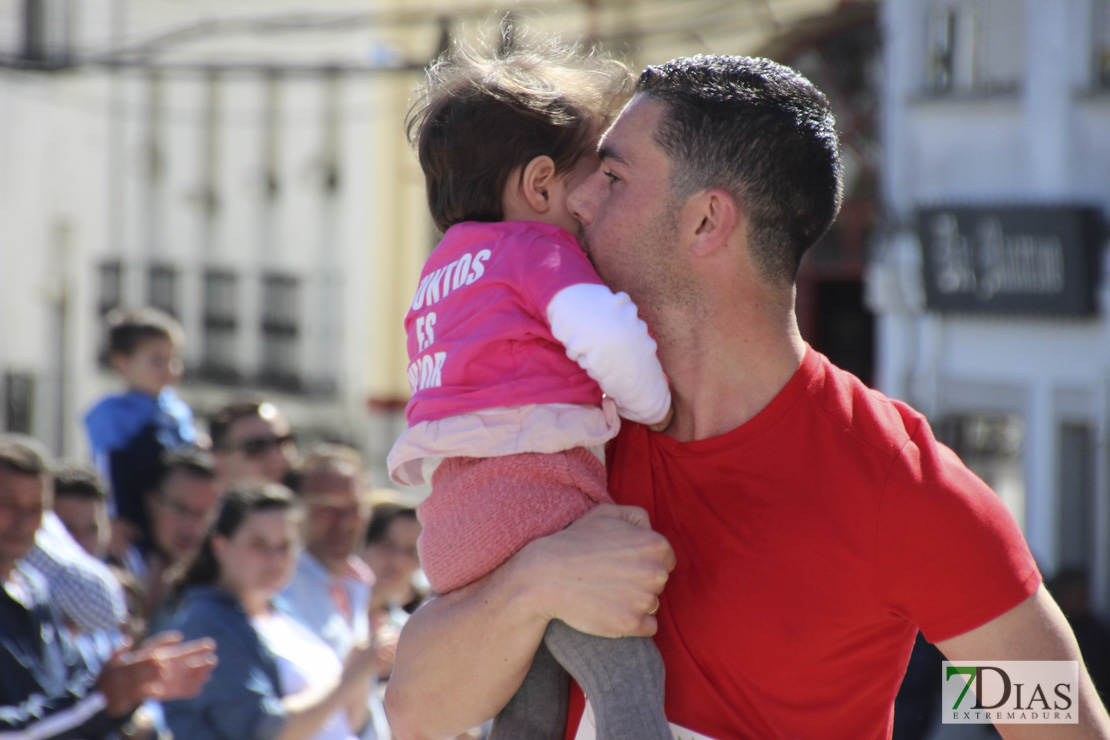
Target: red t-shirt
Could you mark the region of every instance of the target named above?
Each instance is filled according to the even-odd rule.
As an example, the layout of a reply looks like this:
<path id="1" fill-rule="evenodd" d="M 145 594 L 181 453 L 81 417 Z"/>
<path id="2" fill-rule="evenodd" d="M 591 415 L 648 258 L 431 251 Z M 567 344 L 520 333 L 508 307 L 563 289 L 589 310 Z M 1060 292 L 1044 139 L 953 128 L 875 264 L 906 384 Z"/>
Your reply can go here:
<path id="1" fill-rule="evenodd" d="M 797 374 L 763 411 L 738 429 L 715 438 L 684 443 L 627 423 L 612 450 L 610 486 L 615 501 L 645 507 L 654 528 L 668 538 L 678 563 L 662 596 L 656 640 L 666 665 L 666 708 L 669 721 L 712 738 L 889 738 L 893 705 L 918 628 L 933 642 L 960 635 L 1011 609 L 1036 591 L 1041 577 L 1020 531 L 999 498 L 934 437 L 922 415 L 870 389 L 810 348 Z M 567 736 L 573 739 L 583 700 L 576 689 Z"/>

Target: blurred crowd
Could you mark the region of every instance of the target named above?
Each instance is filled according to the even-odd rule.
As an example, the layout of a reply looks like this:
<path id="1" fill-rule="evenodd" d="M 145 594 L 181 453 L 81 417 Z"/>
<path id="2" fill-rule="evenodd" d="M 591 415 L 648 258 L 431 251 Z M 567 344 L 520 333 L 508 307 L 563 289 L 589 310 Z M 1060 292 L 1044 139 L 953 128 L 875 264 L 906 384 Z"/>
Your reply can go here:
<path id="1" fill-rule="evenodd" d="M 364 459 L 353 447 L 326 442 L 300 450 L 289 422 L 274 402 L 258 396 L 229 402 L 201 423 L 173 389 L 182 376 L 180 325 L 157 309 L 143 308 L 110 315 L 108 357 L 122 389 L 98 401 L 84 416 L 91 460 L 50 461 L 36 440 L 0 435 L 0 731 L 33 738 L 259 738 L 289 740 L 386 740 L 392 737 L 382 703 L 400 629 L 428 594 L 417 547 L 422 527 L 415 510 L 397 491 L 369 488 Z M 1092 677 L 1103 696 L 1110 690 L 1110 631 L 1090 607 L 1086 573 L 1063 571 L 1048 583 L 1074 629 Z M 895 738 L 927 738 L 937 722 L 939 652 L 919 637 L 895 711 Z M 459 737 L 483 738 L 488 726 Z"/>
<path id="2" fill-rule="evenodd" d="M 108 683 L 128 683 L 111 668 L 114 662 L 138 662 L 144 655 L 138 645 L 177 646 L 172 654 L 187 653 L 193 684 L 139 689 L 108 708 L 109 718 L 82 730 L 87 737 L 381 740 L 391 737 L 381 701 L 401 626 L 427 594 L 416 545 L 421 529 L 415 509 L 390 490 L 371 490 L 359 451 L 341 444 L 322 443 L 301 450 L 283 412 L 263 396 L 228 402 L 202 423 L 173 389 L 182 376 L 181 328 L 171 316 L 151 308 L 117 311 L 108 318 L 108 357 L 122 390 L 99 400 L 84 416 L 91 460 L 49 462 L 38 443 L 29 438 L 0 437 L 0 624 L 9 618 L 38 624 L 30 633 L 49 634 L 56 619 L 60 658 L 51 662 L 37 639 L 3 641 L 4 665 L 30 666 L 23 682 L 0 679 L 0 734 L 7 728 L 30 731 L 34 737 L 69 737 L 56 730 L 86 693 L 112 696 Z M 158 647 L 160 681 L 178 680 L 168 647 Z"/>

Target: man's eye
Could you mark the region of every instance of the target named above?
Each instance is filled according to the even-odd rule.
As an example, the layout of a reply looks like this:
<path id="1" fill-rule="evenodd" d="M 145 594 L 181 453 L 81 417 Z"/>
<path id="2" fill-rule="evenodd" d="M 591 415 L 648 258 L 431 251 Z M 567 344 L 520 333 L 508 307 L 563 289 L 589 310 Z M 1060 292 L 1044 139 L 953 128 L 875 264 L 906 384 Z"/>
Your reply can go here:
<path id="1" fill-rule="evenodd" d="M 606 177 L 610 179 L 611 182 L 616 182 L 621 179 L 611 171 L 603 171 L 603 173 Z"/>

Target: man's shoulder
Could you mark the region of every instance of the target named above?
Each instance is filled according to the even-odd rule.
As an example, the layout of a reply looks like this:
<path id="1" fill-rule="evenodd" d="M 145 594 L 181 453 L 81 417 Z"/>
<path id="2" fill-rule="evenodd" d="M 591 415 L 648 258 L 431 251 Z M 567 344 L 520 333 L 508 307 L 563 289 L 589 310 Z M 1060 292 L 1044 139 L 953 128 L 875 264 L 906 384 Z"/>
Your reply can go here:
<path id="1" fill-rule="evenodd" d="M 281 604 L 296 612 L 298 617 L 307 611 L 319 610 L 331 605 L 331 597 L 328 588 L 329 576 L 321 564 L 306 551 L 302 551 L 295 565 L 289 581 L 279 595 Z"/>
<path id="2" fill-rule="evenodd" d="M 313 555 L 306 550 L 302 550 L 295 564 L 290 582 L 286 589 L 298 584 L 319 585 L 326 583 L 329 577 L 325 568 Z"/>
<path id="3" fill-rule="evenodd" d="M 49 582 L 45 575 L 26 558 L 17 563 L 4 585 L 5 590 L 10 600 L 30 612 L 50 604 L 50 591 Z"/>
<path id="4" fill-rule="evenodd" d="M 289 582 L 282 592 L 283 597 L 296 603 L 322 598 L 330 605 L 330 588 L 333 578 L 326 568 L 313 556 L 308 551 L 302 551 L 295 565 Z M 366 564 L 355 556 L 351 556 L 348 562 L 348 567 L 341 579 L 344 585 L 349 589 L 370 591 L 373 581 L 373 575 Z"/>
<path id="5" fill-rule="evenodd" d="M 36 596 L 47 598 L 49 594 L 49 582 L 45 575 L 34 565 L 25 558 L 17 563 L 16 570 L 25 580 Z"/>
<path id="6" fill-rule="evenodd" d="M 830 424 L 818 426 L 815 430 L 840 435 L 846 434 L 859 445 L 885 455 L 896 455 L 909 442 L 929 427 L 924 416 L 903 401 L 889 397 L 880 391 L 866 385 L 855 375 L 834 365 L 827 358 L 818 355 L 818 366 L 814 372 L 814 382 L 810 384 L 807 399 L 817 415 L 826 419 Z"/>

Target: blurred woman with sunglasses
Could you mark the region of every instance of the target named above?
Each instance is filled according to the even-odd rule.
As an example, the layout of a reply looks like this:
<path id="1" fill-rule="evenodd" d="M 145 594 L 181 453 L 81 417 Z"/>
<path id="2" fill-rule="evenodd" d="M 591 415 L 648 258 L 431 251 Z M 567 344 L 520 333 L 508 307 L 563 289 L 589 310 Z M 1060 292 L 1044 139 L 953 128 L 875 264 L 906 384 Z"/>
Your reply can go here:
<path id="1" fill-rule="evenodd" d="M 248 482 L 286 483 L 286 477 L 296 461 L 297 452 L 289 421 L 271 401 L 257 400 L 235 400 L 218 409 L 208 421 L 219 486 L 225 490 L 239 483 Z"/>

